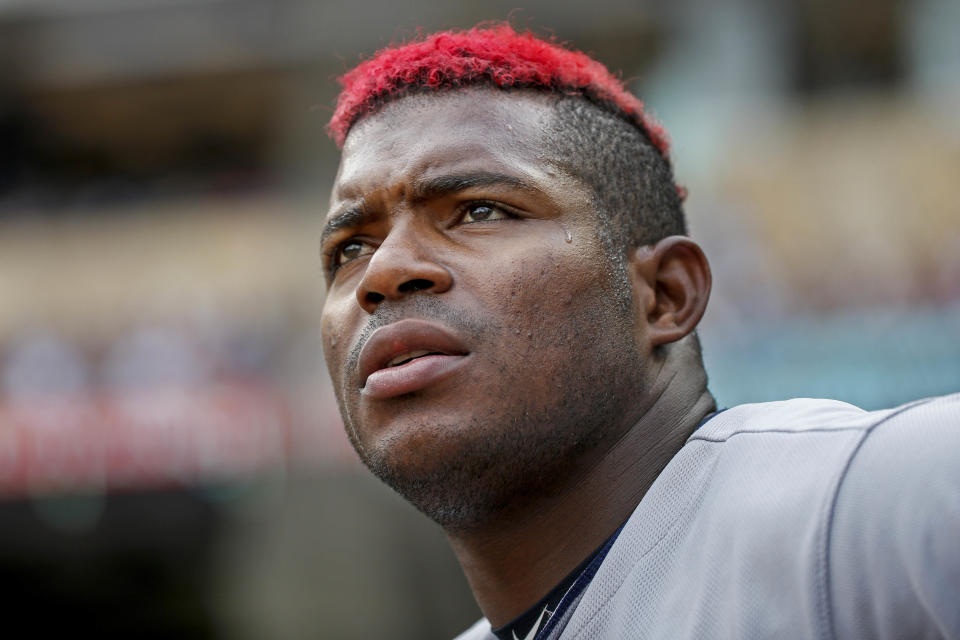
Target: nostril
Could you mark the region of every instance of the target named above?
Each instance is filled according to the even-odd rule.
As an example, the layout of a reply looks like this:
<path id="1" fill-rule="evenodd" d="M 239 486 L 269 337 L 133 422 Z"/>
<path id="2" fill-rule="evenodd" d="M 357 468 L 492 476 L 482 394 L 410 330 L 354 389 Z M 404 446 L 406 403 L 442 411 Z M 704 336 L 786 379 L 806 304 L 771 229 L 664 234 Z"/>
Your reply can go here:
<path id="1" fill-rule="evenodd" d="M 427 279 L 410 279 L 400 284 L 396 289 L 395 294 L 401 296 L 419 291 L 434 289 L 437 285 L 434 281 Z M 388 295 L 374 290 L 368 290 L 362 294 L 363 304 L 378 305 L 386 299 Z"/>
<path id="2" fill-rule="evenodd" d="M 404 293 L 416 292 L 417 291 L 429 289 L 435 286 L 432 281 L 425 279 L 414 279 L 403 283 L 398 288 L 399 292 Z"/>

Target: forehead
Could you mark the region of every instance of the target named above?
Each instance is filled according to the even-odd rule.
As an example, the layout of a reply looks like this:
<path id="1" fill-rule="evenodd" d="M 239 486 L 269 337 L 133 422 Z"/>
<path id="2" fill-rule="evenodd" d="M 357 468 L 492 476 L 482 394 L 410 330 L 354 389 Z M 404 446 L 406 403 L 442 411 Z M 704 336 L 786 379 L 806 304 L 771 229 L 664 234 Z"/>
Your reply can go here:
<path id="1" fill-rule="evenodd" d="M 505 171 L 534 179 L 555 175 L 559 167 L 544 153 L 543 144 L 553 112 L 549 96 L 533 92 L 477 88 L 467 90 L 443 91 L 433 94 L 415 94 L 386 105 L 381 111 L 362 120 L 351 131 L 344 146 L 332 199 L 350 199 L 370 190 L 400 184 L 412 178 L 429 178 L 431 173 L 476 169 Z"/>

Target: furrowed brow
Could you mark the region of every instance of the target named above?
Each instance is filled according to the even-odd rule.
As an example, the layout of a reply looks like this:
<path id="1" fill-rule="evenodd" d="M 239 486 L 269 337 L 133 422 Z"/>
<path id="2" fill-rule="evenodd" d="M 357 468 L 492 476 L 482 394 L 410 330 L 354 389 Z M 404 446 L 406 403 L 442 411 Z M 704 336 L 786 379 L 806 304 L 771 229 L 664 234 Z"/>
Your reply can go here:
<path id="1" fill-rule="evenodd" d="M 501 186 L 528 191 L 538 190 L 516 176 L 491 172 L 470 172 L 470 173 L 442 175 L 419 182 L 414 186 L 411 199 L 420 201 L 449 195 L 475 187 L 486 186 Z M 373 215 L 362 203 L 350 207 L 330 219 L 326 224 L 321 235 L 321 247 L 325 244 L 330 235 L 342 229 L 364 225 Z"/>
<path id="2" fill-rule="evenodd" d="M 412 195 L 414 200 L 423 200 L 452 194 L 471 188 L 483 186 L 503 186 L 530 191 L 536 190 L 520 178 L 510 175 L 488 172 L 473 172 L 461 174 L 450 174 L 428 179 L 416 184 Z"/>
<path id="3" fill-rule="evenodd" d="M 358 204 L 349 207 L 342 212 L 332 217 L 325 225 L 321 235 L 321 247 L 325 244 L 330 235 L 344 228 L 351 228 L 360 226 L 369 220 L 372 216 L 371 212 L 362 204 Z"/>

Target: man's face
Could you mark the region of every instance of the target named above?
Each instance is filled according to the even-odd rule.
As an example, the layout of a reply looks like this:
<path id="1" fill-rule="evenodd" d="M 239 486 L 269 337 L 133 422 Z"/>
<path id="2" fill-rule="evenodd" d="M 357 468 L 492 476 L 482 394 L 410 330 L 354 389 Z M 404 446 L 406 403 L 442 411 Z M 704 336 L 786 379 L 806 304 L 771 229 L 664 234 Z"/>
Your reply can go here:
<path id="1" fill-rule="evenodd" d="M 643 394 L 644 326 L 635 313 L 630 282 L 601 247 L 590 191 L 543 153 L 541 143 L 553 109 L 545 98 L 524 93 L 480 89 L 403 98 L 357 124 L 346 141 L 322 244 L 329 285 L 322 322 L 325 355 L 349 436 L 365 464 L 427 514 L 449 528 L 472 526 L 525 503 L 526 498 L 555 490 L 621 435 L 636 419 L 634 408 Z"/>

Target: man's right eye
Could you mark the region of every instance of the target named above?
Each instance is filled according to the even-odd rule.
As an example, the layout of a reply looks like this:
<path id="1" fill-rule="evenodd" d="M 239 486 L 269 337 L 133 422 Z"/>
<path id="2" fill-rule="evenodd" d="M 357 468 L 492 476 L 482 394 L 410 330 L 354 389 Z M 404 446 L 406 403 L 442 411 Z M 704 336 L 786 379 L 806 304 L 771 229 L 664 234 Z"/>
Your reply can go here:
<path id="1" fill-rule="evenodd" d="M 340 267 L 354 260 L 369 254 L 373 254 L 374 248 L 369 243 L 359 240 L 354 239 L 342 243 L 336 250 L 331 263 L 331 269 L 334 271 Z"/>

